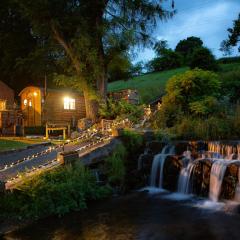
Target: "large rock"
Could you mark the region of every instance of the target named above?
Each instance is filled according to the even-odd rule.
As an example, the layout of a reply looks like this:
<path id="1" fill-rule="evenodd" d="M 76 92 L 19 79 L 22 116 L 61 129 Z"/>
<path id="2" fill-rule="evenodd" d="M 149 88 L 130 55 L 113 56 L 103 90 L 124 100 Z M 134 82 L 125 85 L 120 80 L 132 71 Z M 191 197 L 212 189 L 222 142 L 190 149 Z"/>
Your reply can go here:
<path id="1" fill-rule="evenodd" d="M 161 153 L 161 152 L 163 148 L 166 144 L 166 143 L 158 141 L 149 141 L 151 142 L 147 142 L 146 147 L 147 152 L 151 154 L 155 155 L 159 153 Z"/>
<path id="2" fill-rule="evenodd" d="M 226 199 L 234 199 L 235 194 L 236 186 L 238 182 L 238 177 L 239 163 L 235 163 L 228 165 L 228 166 L 226 170 L 224 178 L 222 184 L 221 194 L 220 197 Z"/>
<path id="3" fill-rule="evenodd" d="M 138 159 L 138 170 L 142 170 L 142 169 L 151 171 L 151 166 L 153 161 L 154 155 L 152 154 L 146 153 L 144 153 L 140 155 Z"/>
<path id="4" fill-rule="evenodd" d="M 180 172 L 182 167 L 182 157 L 176 156 L 168 156 L 165 161 L 164 168 L 163 173 L 164 171 L 163 180 L 163 188 L 173 191 L 176 191 Z"/>
<path id="5" fill-rule="evenodd" d="M 205 196 L 203 197 L 208 197 L 210 180 L 210 175 L 211 171 L 212 161 L 208 159 L 200 159 L 202 160 L 197 160 L 196 163 L 193 173 L 193 192 L 198 195 Z"/>

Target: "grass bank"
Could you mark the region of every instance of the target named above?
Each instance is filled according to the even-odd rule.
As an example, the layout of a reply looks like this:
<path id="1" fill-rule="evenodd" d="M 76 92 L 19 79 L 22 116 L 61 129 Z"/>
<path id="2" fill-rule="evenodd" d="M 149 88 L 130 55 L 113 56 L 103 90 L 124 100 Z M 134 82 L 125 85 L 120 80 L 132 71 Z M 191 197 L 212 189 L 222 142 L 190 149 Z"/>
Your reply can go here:
<path id="1" fill-rule="evenodd" d="M 189 69 L 186 67 L 182 67 L 184 68 L 180 68 L 167 71 L 152 73 L 147 74 L 140 76 L 132 78 L 126 81 L 122 80 L 109 83 L 108 87 L 108 91 L 118 91 L 124 89 L 130 88 L 131 89 L 136 89 L 139 91 L 141 98 L 141 102 L 144 103 L 148 103 L 153 100 L 160 95 L 164 94 L 166 82 L 168 81 L 168 79 L 177 74 L 185 72 L 185 71 Z"/>
<path id="2" fill-rule="evenodd" d="M 141 102 L 146 104 L 157 98 L 159 96 L 164 94 L 165 92 L 165 87 L 168 80 L 174 75 L 183 73 L 189 69 L 188 67 L 181 67 L 183 68 L 179 68 L 171 70 L 159 72 L 151 73 L 136 77 L 134 77 L 128 80 L 121 80 L 110 83 L 109 83 L 108 87 L 108 91 L 117 91 L 130 88 L 131 89 L 136 89 L 140 92 Z M 220 68 L 218 73 L 221 75 L 223 73 L 237 69 L 240 65 L 240 63 L 236 62 L 238 63 L 231 63 L 219 64 Z"/>

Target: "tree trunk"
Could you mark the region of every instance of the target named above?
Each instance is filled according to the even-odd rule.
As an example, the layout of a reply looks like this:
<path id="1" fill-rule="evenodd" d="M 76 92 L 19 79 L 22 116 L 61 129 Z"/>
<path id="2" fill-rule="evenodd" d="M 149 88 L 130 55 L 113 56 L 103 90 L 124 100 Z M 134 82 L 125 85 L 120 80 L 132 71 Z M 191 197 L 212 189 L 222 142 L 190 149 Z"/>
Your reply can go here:
<path id="1" fill-rule="evenodd" d="M 90 119 L 94 122 L 96 122 L 98 118 L 98 112 L 99 104 L 97 100 L 92 98 L 87 90 L 85 90 L 84 93 L 85 106 L 86 112 L 86 118 Z"/>

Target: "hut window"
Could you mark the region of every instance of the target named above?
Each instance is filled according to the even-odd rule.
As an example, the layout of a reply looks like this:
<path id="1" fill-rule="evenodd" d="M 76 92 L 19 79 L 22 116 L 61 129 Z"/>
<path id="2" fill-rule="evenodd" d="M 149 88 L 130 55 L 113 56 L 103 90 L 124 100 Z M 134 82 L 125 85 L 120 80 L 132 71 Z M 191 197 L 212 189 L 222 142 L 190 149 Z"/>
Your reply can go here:
<path id="1" fill-rule="evenodd" d="M 26 106 L 28 101 L 27 102 L 27 98 L 26 100 L 25 98 L 23 102 L 24 106 Z"/>
<path id="2" fill-rule="evenodd" d="M 0 100 L 0 110 L 6 110 L 6 100 Z"/>
<path id="3" fill-rule="evenodd" d="M 67 110 L 75 110 L 75 99 L 70 98 L 66 97 L 64 99 L 64 109 Z"/>

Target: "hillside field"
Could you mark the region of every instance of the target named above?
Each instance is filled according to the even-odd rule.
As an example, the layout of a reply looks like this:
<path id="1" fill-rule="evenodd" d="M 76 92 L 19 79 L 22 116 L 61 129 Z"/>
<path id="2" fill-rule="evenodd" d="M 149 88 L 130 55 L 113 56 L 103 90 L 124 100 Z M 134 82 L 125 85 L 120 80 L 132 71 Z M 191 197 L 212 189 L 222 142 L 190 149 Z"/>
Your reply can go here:
<path id="1" fill-rule="evenodd" d="M 141 98 L 141 102 L 146 104 L 154 100 L 159 96 L 163 95 L 165 91 L 165 87 L 168 80 L 174 75 L 183 73 L 189 69 L 188 67 L 181 67 L 183 68 L 179 68 L 171 70 L 160 72 L 150 73 L 142 75 L 143 76 L 134 77 L 128 80 L 121 80 L 113 82 L 108 84 L 108 91 L 118 91 L 124 89 L 136 89 L 139 91 Z M 228 64 L 220 64 L 220 69 L 219 73 L 230 71 L 240 67 L 240 63 L 230 63 Z"/>

